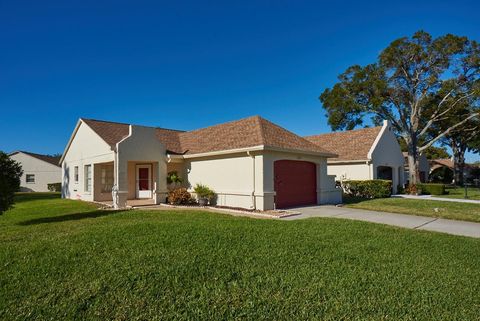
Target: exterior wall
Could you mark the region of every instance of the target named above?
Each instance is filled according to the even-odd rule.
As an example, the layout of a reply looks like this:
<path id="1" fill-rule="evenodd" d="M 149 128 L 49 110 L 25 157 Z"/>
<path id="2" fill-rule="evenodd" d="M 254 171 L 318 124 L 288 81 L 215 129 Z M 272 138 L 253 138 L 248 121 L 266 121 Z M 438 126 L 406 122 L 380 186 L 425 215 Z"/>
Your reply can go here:
<path id="1" fill-rule="evenodd" d="M 263 209 L 263 193 L 262 174 L 263 168 L 262 155 L 258 154 L 250 156 L 245 153 L 234 154 L 219 156 L 205 157 L 185 160 L 184 168 L 187 174 L 184 176 L 179 172 L 184 181 L 186 177 L 185 185 L 193 192 L 193 187 L 198 183 L 205 184 L 214 190 L 217 195 L 216 204 L 222 206 Z"/>
<path id="2" fill-rule="evenodd" d="M 274 200 L 275 195 L 274 186 L 274 162 L 278 160 L 291 160 L 308 161 L 317 164 L 317 204 L 337 204 L 342 202 L 342 193 L 340 189 L 335 188 L 335 181 L 333 176 L 327 174 L 327 167 L 326 158 L 317 156 L 301 155 L 292 153 L 276 152 L 265 152 L 263 158 L 263 209 L 272 209 L 275 207 Z"/>
<path id="3" fill-rule="evenodd" d="M 380 138 L 376 141 L 377 143 L 371 153 L 370 157 L 372 161 L 373 169 L 373 178 L 377 179 L 377 167 L 382 166 L 387 166 L 392 168 L 392 180 L 393 192 L 397 193 L 397 186 L 405 184 L 403 175 L 404 171 L 404 158 L 401 149 L 390 125 L 387 122 L 382 129 Z"/>
<path id="4" fill-rule="evenodd" d="M 19 152 L 9 157 L 22 165 L 23 173 L 21 177 L 21 192 L 48 192 L 47 184 L 54 183 L 60 183 L 62 180 L 62 171 L 60 166 L 56 166 L 54 165 L 21 152 Z M 26 183 L 26 174 L 35 174 L 35 183 Z"/>
<path id="5" fill-rule="evenodd" d="M 372 166 L 365 161 L 360 161 L 357 163 L 333 163 L 329 162 L 327 168 L 328 174 L 335 176 L 337 181 L 348 180 L 367 180 L 373 178 L 372 170 Z"/>
<path id="6" fill-rule="evenodd" d="M 95 177 L 99 174 L 96 173 L 94 164 L 114 162 L 114 154 L 109 145 L 102 140 L 94 131 L 85 124 L 81 122 L 68 150 L 67 150 L 62 163 L 62 197 L 66 198 L 86 200 L 87 201 L 94 201 L 95 183 Z M 84 173 L 85 165 L 92 165 L 92 192 L 86 192 L 84 184 L 85 180 Z M 78 165 L 79 173 L 78 183 L 74 181 L 74 167 Z"/>
<path id="7" fill-rule="evenodd" d="M 135 169 L 133 169 L 133 177 L 131 168 L 132 164 L 139 163 L 144 164 L 148 163 L 157 164 L 153 168 L 153 173 L 154 180 L 152 181 L 153 195 L 156 204 L 165 201 L 167 193 L 166 178 L 167 173 L 166 152 L 165 146 L 156 138 L 155 128 L 130 125 L 130 134 L 117 144 L 117 150 L 115 162 L 115 182 L 118 189 L 118 207 L 126 207 L 126 200 L 135 193 Z"/>

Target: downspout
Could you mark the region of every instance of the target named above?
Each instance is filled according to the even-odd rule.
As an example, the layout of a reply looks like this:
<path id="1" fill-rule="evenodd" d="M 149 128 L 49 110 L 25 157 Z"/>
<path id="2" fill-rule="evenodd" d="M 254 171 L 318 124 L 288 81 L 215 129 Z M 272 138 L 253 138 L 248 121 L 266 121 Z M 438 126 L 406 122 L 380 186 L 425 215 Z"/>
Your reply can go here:
<path id="1" fill-rule="evenodd" d="M 256 180 L 255 173 L 255 155 L 254 155 L 249 151 L 247 151 L 247 155 L 251 157 L 252 159 L 252 190 L 251 194 L 252 202 L 252 209 L 256 210 L 256 206 L 255 189 L 255 178 Z"/>

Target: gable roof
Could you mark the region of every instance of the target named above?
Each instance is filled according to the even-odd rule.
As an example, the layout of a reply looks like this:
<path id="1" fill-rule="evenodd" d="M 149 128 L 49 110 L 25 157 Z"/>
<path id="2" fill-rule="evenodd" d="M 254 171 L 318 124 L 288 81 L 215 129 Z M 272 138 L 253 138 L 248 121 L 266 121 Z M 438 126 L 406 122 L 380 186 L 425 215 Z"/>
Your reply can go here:
<path id="1" fill-rule="evenodd" d="M 24 151 L 17 151 L 9 154 L 9 156 L 12 156 L 19 153 L 22 153 L 30 156 L 48 163 L 56 166 L 60 167 L 59 163 L 61 156 L 52 156 L 48 155 L 40 154 Z"/>
<path id="2" fill-rule="evenodd" d="M 338 154 L 337 161 L 368 160 L 368 154 L 371 148 L 379 134 L 383 126 L 379 126 L 377 127 L 367 128 L 337 132 L 304 137 L 309 141 L 335 153 Z"/>
<path id="3" fill-rule="evenodd" d="M 156 133 L 157 139 L 165 145 L 168 152 L 175 154 L 197 154 L 214 152 L 261 146 L 268 148 L 273 148 L 303 152 L 310 152 L 322 154 L 328 157 L 335 157 L 336 155 L 322 147 L 314 144 L 303 138 L 273 123 L 258 116 L 254 116 L 246 118 L 191 131 L 183 131 L 168 129 L 156 128 Z M 117 143 L 129 134 L 129 124 L 102 121 L 89 119 L 81 119 L 106 142 L 113 148 Z"/>
<path id="4" fill-rule="evenodd" d="M 129 124 L 114 122 L 82 118 L 82 121 L 85 123 L 107 143 L 113 148 L 115 148 L 116 144 L 129 135 Z M 179 130 L 166 129 L 162 128 L 155 128 L 157 138 L 165 145 L 167 150 L 174 153 L 181 153 L 181 150 L 178 136 Z"/>

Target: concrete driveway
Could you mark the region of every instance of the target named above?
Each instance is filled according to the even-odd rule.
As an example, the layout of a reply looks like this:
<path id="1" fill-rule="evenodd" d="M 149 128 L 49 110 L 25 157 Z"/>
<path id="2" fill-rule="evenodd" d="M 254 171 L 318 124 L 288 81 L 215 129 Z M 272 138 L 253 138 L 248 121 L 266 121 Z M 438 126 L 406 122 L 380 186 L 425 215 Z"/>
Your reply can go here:
<path id="1" fill-rule="evenodd" d="M 320 206 L 314 206 L 295 208 L 294 210 L 302 214 L 283 218 L 281 220 L 290 220 L 303 219 L 313 217 L 330 217 L 347 219 L 364 221 L 389 225 L 406 228 L 433 231 L 456 235 L 480 238 L 480 223 L 469 222 L 428 217 L 372 211 L 331 206 L 325 205 Z"/>

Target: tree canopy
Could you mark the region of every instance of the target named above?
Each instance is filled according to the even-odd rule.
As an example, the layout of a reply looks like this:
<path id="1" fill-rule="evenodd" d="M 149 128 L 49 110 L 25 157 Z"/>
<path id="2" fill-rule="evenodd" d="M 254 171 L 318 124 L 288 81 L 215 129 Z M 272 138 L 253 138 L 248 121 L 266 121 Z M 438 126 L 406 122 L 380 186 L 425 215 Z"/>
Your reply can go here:
<path id="1" fill-rule="evenodd" d="M 357 126 L 363 125 L 366 119 L 371 119 L 373 123 L 380 124 L 383 119 L 389 120 L 396 132 L 406 143 L 411 171 L 410 182 L 415 183 L 419 182 L 418 155 L 457 128 L 474 118 L 478 118 L 480 111 L 480 47 L 477 42 L 464 37 L 448 34 L 434 39 L 431 35 L 423 31 L 418 31 L 411 38 L 405 37 L 393 41 L 379 56 L 376 62 L 363 67 L 358 65 L 351 66 L 339 76 L 339 81 L 331 88 L 326 88 L 319 98 L 327 112 L 329 123 L 333 130 L 352 129 Z M 450 112 L 454 112 L 461 102 L 468 99 L 470 103 L 468 113 L 447 128 L 436 127 Z M 439 129 L 433 136 L 429 136 L 433 128 Z"/>
<path id="2" fill-rule="evenodd" d="M 14 193 L 18 191 L 20 187 L 20 178 L 23 173 L 21 166 L 19 163 L 13 160 L 4 152 L 0 151 L 0 215 L 7 210 L 13 206 L 14 202 Z"/>

